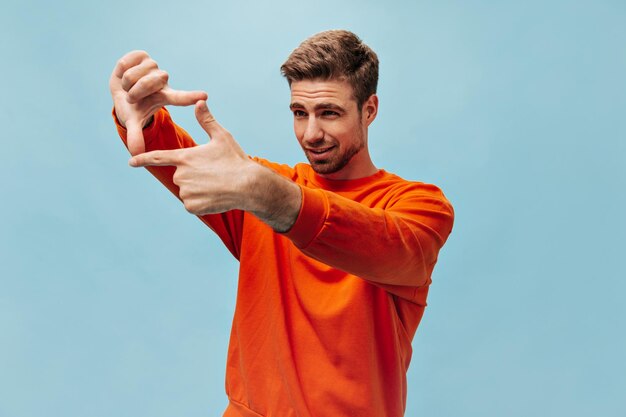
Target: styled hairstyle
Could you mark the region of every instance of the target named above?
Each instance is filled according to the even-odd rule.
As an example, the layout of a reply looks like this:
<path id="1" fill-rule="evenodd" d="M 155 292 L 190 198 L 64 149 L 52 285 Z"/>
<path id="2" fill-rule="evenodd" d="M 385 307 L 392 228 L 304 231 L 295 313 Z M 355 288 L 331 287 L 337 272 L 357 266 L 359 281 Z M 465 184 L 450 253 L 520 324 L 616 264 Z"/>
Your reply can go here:
<path id="1" fill-rule="evenodd" d="M 352 32 L 344 30 L 329 30 L 314 35 L 302 42 L 289 56 L 281 68 L 281 72 L 286 78 L 290 86 L 295 81 L 318 79 L 327 80 L 345 80 L 352 86 L 356 102 L 360 111 L 362 106 L 371 95 L 376 93 L 378 78 L 378 70 L 379 62 L 376 53 Z"/>

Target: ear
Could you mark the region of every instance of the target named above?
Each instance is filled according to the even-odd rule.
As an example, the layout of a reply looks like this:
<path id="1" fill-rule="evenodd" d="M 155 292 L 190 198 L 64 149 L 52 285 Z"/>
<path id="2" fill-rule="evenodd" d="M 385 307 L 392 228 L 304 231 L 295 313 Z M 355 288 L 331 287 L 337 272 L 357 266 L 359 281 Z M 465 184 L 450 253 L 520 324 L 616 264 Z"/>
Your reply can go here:
<path id="1" fill-rule="evenodd" d="M 376 94 L 372 94 L 364 103 L 362 109 L 362 115 L 364 123 L 367 127 L 373 122 L 377 115 L 378 107 L 378 98 Z"/>

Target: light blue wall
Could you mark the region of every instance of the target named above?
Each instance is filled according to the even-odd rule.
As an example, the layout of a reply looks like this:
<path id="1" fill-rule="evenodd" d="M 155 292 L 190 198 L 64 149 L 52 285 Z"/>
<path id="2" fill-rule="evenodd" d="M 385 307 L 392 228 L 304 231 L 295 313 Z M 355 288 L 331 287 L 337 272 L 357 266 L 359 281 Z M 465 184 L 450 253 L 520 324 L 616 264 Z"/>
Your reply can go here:
<path id="1" fill-rule="evenodd" d="M 416 337 L 410 373 L 407 416 L 623 416 L 626 411 L 625 264 L 626 160 L 626 4 L 622 1 L 442 1 L 196 2 L 135 1 L 83 2 L 33 0 L 0 6 L 1 143 L 0 208 L 0 417 L 219 416 L 225 405 L 223 374 L 236 285 L 236 263 L 207 228 L 189 214 L 145 172 L 131 169 L 113 126 L 107 80 L 115 61 L 129 49 L 146 49 L 170 74 L 173 88 L 207 90 L 212 111 L 248 153 L 291 164 L 303 159 L 291 129 L 287 86 L 277 69 L 293 48 L 308 35 L 330 28 L 352 29 L 377 51 L 381 60 L 380 113 L 369 134 L 375 163 L 407 178 L 432 182 L 442 187 L 456 207 L 456 226 L 435 270 L 427 312 Z M 205 138 L 190 109 L 173 109 L 174 118 L 199 140 Z"/>

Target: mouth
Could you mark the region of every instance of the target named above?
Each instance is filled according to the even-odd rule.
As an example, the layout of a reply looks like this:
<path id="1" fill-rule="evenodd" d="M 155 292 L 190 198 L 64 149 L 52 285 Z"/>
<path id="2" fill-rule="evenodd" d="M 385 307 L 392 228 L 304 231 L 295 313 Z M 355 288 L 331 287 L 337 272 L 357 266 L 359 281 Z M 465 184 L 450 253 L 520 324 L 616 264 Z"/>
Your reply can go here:
<path id="1" fill-rule="evenodd" d="M 306 149 L 307 152 L 317 157 L 325 156 L 326 155 L 332 150 L 336 147 L 334 146 L 335 145 L 321 148 L 310 148 Z"/>
<path id="2" fill-rule="evenodd" d="M 332 153 L 337 146 L 331 146 L 316 148 L 307 148 L 306 150 L 307 158 L 311 164 L 325 164 L 329 162 L 332 158 Z"/>

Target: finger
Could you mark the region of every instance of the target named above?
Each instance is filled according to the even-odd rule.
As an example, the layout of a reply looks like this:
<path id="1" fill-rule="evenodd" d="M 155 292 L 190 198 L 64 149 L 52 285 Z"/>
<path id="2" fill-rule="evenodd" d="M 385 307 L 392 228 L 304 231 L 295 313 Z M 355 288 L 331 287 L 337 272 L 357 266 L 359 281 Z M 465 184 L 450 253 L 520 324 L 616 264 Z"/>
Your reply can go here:
<path id="1" fill-rule="evenodd" d="M 205 100 L 201 100 L 196 103 L 195 110 L 195 114 L 197 119 L 199 123 L 209 136 L 209 137 L 213 138 L 216 134 L 224 131 L 224 129 L 215 119 L 208 108 L 207 104 Z"/>
<path id="2" fill-rule="evenodd" d="M 129 165 L 133 167 L 158 166 L 177 166 L 180 162 L 180 151 L 183 149 L 176 149 L 172 150 L 160 150 L 148 152 L 133 156 L 129 161 Z"/>
<path id="3" fill-rule="evenodd" d="M 178 106 L 187 106 L 192 105 L 201 100 L 206 100 L 208 97 L 207 93 L 203 91 L 192 91 L 174 90 L 169 87 L 166 87 L 163 92 L 165 95 L 168 104 Z"/>
<path id="4" fill-rule="evenodd" d="M 128 92 L 127 101 L 130 103 L 136 103 L 145 98 L 163 89 L 167 84 L 169 76 L 165 71 L 158 70 L 150 73 L 137 81 Z"/>
<path id="5" fill-rule="evenodd" d="M 140 79 L 148 74 L 154 70 L 158 70 L 158 64 L 152 59 L 148 58 L 145 59 L 139 64 L 128 69 L 123 73 L 122 80 L 122 86 L 125 91 L 129 91 L 135 84 Z"/>
<path id="6" fill-rule="evenodd" d="M 141 154 L 145 152 L 145 143 L 142 130 L 142 126 L 139 120 L 131 119 L 126 121 L 127 135 L 127 146 L 132 156 L 136 155 Z"/>
<path id="7" fill-rule="evenodd" d="M 125 71 L 126 71 L 130 68 L 135 66 L 141 63 L 145 59 L 150 57 L 147 52 L 139 50 L 135 50 L 128 53 L 118 60 L 114 69 L 113 74 L 117 77 L 121 79 Z"/>

